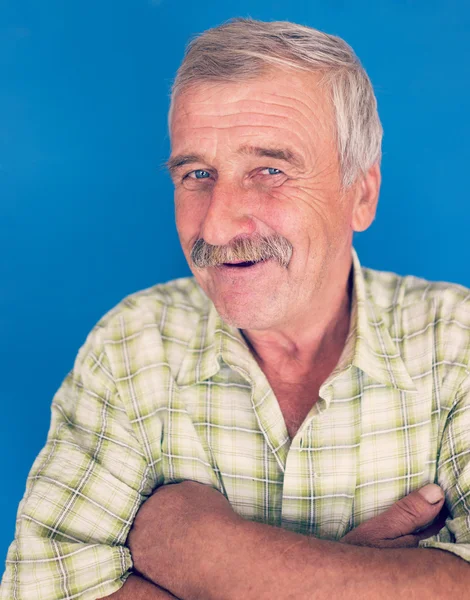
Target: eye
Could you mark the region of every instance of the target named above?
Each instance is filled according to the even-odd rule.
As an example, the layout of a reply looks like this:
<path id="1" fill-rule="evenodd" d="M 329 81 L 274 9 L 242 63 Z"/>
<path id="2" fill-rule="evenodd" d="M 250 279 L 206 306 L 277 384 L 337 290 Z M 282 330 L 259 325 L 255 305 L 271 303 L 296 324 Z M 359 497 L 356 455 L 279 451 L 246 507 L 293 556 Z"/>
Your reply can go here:
<path id="1" fill-rule="evenodd" d="M 271 175 L 278 175 L 284 173 L 279 169 L 269 167 L 262 169 L 261 172 L 267 171 L 268 173 L 266 174 Z"/>
<path id="2" fill-rule="evenodd" d="M 192 179 L 205 179 L 210 177 L 210 173 L 209 172 L 204 170 L 199 169 L 197 170 L 192 171 L 185 175 L 183 179 L 189 178 Z"/>
<path id="3" fill-rule="evenodd" d="M 289 178 L 284 172 L 277 168 L 271 167 L 264 167 L 257 170 L 256 175 L 254 181 L 256 181 L 260 184 L 266 187 L 267 186 L 271 188 L 278 187 L 282 186 Z"/>

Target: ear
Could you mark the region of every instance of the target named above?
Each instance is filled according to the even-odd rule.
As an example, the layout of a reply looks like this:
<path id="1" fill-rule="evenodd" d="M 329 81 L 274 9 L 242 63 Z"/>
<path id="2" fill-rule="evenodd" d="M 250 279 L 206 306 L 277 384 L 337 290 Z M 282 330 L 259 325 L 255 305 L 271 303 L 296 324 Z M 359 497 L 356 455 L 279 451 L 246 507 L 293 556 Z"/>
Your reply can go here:
<path id="1" fill-rule="evenodd" d="M 375 218 L 381 182 L 381 176 L 379 164 L 374 164 L 358 182 L 354 201 L 351 224 L 352 228 L 355 232 L 360 232 L 366 230 L 371 225 Z"/>

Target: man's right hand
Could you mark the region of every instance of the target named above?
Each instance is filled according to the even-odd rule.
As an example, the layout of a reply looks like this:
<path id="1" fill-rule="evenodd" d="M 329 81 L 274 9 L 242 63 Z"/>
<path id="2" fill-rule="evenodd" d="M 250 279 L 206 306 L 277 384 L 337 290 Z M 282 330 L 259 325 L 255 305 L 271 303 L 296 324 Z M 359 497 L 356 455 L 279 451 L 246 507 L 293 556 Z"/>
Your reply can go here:
<path id="1" fill-rule="evenodd" d="M 414 491 L 397 502 L 381 514 L 361 524 L 338 541 L 342 543 L 379 548 L 407 548 L 418 547 L 419 541 L 435 534 L 445 525 L 445 521 L 449 514 L 444 504 L 444 495 L 440 487 L 435 484 L 429 484 L 418 490 Z M 442 497 L 434 504 L 427 501 L 422 491 L 436 494 L 440 491 Z"/>

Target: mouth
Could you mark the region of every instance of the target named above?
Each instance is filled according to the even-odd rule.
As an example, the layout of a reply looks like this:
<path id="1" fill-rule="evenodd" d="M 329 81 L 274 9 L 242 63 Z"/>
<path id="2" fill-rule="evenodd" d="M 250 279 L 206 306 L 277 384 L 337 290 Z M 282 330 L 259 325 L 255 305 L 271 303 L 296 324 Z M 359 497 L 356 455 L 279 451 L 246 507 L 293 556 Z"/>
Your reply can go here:
<path id="1" fill-rule="evenodd" d="M 237 269 L 249 268 L 262 263 L 266 261 L 260 260 L 262 261 L 243 261 L 228 263 L 224 263 L 220 266 L 228 268 Z"/>

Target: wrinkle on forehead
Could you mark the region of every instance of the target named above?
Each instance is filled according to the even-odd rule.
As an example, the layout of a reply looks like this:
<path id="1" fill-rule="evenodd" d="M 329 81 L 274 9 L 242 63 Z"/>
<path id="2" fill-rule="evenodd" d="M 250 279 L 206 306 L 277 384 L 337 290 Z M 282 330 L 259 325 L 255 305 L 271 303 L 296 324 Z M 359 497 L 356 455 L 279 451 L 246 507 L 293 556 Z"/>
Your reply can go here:
<path id="1" fill-rule="evenodd" d="M 320 111 L 302 111 L 295 107 L 259 101 L 247 100 L 235 101 L 232 106 L 220 101 L 214 104 L 214 112 L 206 104 L 203 111 L 191 106 L 180 116 L 176 115 L 173 124 L 173 135 L 181 126 L 185 128 L 192 127 L 199 129 L 217 129 L 221 130 L 243 126 L 260 128 L 265 127 L 274 127 L 291 131 L 297 131 L 304 130 L 307 136 L 333 137 L 334 130 L 330 119 L 325 117 Z M 220 107 L 221 103 L 224 107 L 223 111 Z"/>
<path id="2" fill-rule="evenodd" d="M 319 81 L 320 73 L 287 73 L 283 70 L 258 79 L 242 82 L 193 84 L 189 89 L 183 90 L 175 100 L 175 109 L 173 113 L 173 124 L 177 118 L 189 118 L 194 115 L 201 119 L 217 117 L 227 120 L 240 114 L 250 112 L 266 114 L 268 109 L 271 116 L 287 116 L 291 119 L 295 118 L 303 125 L 314 122 L 317 128 L 331 128 L 334 122 L 334 107 L 328 90 Z"/>

